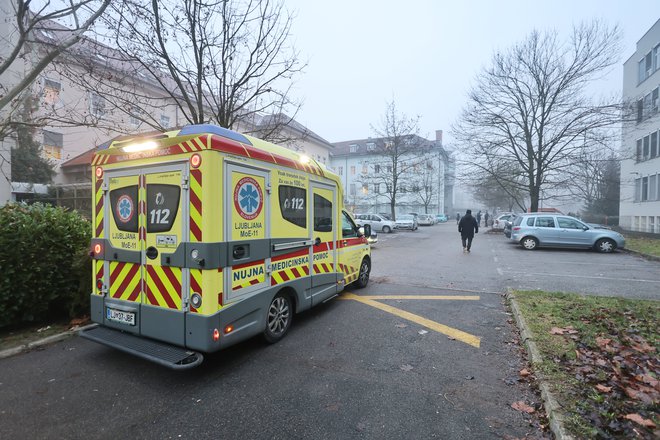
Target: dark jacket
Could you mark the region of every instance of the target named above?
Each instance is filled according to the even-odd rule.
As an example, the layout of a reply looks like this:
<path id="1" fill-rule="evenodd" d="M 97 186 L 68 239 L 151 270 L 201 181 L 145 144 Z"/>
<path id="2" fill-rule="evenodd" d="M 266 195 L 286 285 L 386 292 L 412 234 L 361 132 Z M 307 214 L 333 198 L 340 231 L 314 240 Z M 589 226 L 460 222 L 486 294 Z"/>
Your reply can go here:
<path id="1" fill-rule="evenodd" d="M 458 230 L 461 234 L 462 237 L 474 237 L 474 233 L 478 233 L 478 228 L 479 228 L 478 224 L 476 220 L 472 215 L 467 214 L 462 217 L 458 225 Z"/>

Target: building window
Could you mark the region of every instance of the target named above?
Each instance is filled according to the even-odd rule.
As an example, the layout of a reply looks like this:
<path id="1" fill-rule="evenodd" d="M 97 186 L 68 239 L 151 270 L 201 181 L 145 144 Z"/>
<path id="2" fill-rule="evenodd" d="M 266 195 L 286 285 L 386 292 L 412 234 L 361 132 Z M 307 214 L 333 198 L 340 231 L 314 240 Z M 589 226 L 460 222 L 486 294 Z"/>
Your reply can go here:
<path id="1" fill-rule="evenodd" d="M 639 178 L 634 180 L 634 201 L 639 203 L 640 199 L 641 179 Z"/>
<path id="2" fill-rule="evenodd" d="M 644 177 L 640 180 L 642 180 L 641 195 L 641 201 L 647 201 L 648 199 L 648 177 Z"/>
<path id="3" fill-rule="evenodd" d="M 350 169 L 350 175 L 355 175 L 356 173 L 356 168 L 355 166 L 351 166 Z"/>
<path id="4" fill-rule="evenodd" d="M 358 151 L 358 145 L 356 144 L 350 144 L 349 147 L 349 151 L 350 153 L 354 153 Z"/>
<path id="5" fill-rule="evenodd" d="M 50 159 L 55 159 L 59 160 L 62 159 L 63 139 L 63 134 L 46 130 L 43 130 L 43 142 L 42 149 L 45 156 Z"/>
<path id="6" fill-rule="evenodd" d="M 129 115 L 129 121 L 132 126 L 137 127 L 141 125 L 142 121 L 140 117 L 144 112 L 138 107 L 135 106 L 131 108 Z"/>
<path id="7" fill-rule="evenodd" d="M 657 186 L 657 175 L 653 175 L 649 177 L 649 200 L 653 201 L 656 200 L 657 196 L 656 190 Z"/>
<path id="8" fill-rule="evenodd" d="M 650 137 L 646 135 L 643 139 L 643 160 L 647 160 L 649 159 L 650 151 Z"/>
<path id="9" fill-rule="evenodd" d="M 636 143 L 636 161 L 639 162 L 642 160 L 642 139 L 638 139 Z"/>
<path id="10" fill-rule="evenodd" d="M 160 118 L 160 123 L 161 127 L 166 128 L 168 128 L 170 123 L 170 119 L 169 116 L 163 115 L 161 115 Z"/>
<path id="11" fill-rule="evenodd" d="M 59 96 L 61 89 L 61 83 L 57 81 L 46 78 L 44 81 L 43 99 L 45 104 L 50 105 L 55 105 L 59 100 Z"/>
<path id="12" fill-rule="evenodd" d="M 390 165 L 388 165 L 386 169 L 387 169 L 387 173 L 392 173 L 392 166 Z"/>
<path id="13" fill-rule="evenodd" d="M 362 186 L 362 193 L 363 195 L 367 195 L 368 193 L 368 186 L 365 182 Z"/>
<path id="14" fill-rule="evenodd" d="M 367 150 L 368 151 L 374 151 L 376 147 L 376 144 L 373 142 L 369 142 L 366 144 Z"/>
<path id="15" fill-rule="evenodd" d="M 367 174 L 368 172 L 368 164 L 366 163 L 365 162 L 362 166 L 362 174 Z"/>
<path id="16" fill-rule="evenodd" d="M 651 95 L 651 115 L 655 115 L 658 111 L 659 97 L 659 88 L 656 87 L 652 92 Z"/>
<path id="17" fill-rule="evenodd" d="M 341 176 L 343 175 L 343 166 L 338 166 L 338 175 Z"/>
<path id="18" fill-rule="evenodd" d="M 375 185 L 374 183 L 374 193 L 376 194 L 380 194 L 380 183 L 376 183 Z"/>
<path id="19" fill-rule="evenodd" d="M 98 118 L 103 118 L 106 113 L 105 102 L 101 96 L 94 92 L 90 92 L 90 114 Z"/>
<path id="20" fill-rule="evenodd" d="M 658 156 L 658 132 L 656 131 L 651 134 L 651 145 L 650 158 L 654 158 Z"/>
<path id="21" fill-rule="evenodd" d="M 639 99 L 637 102 L 637 115 L 636 122 L 639 123 L 643 120 L 643 99 Z"/>
<path id="22" fill-rule="evenodd" d="M 381 168 L 380 165 L 376 164 L 375 166 L 374 164 L 374 171 L 375 173 L 379 173 L 381 172 Z"/>

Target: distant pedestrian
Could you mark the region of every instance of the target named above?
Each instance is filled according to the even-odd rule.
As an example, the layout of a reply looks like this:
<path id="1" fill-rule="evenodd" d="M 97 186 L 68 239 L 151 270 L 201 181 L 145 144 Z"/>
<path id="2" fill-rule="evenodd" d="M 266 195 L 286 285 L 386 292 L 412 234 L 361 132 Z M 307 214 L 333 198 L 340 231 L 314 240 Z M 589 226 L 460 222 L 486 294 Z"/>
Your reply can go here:
<path id="1" fill-rule="evenodd" d="M 456 223 L 458 224 L 460 220 L 461 217 L 459 212 L 458 214 L 457 212 L 456 217 Z"/>
<path id="2" fill-rule="evenodd" d="M 470 252 L 472 242 L 475 233 L 478 233 L 479 225 L 476 219 L 472 216 L 470 208 L 468 209 L 465 214 L 460 220 L 458 226 L 458 230 L 461 235 L 461 237 L 463 248 L 463 252 Z"/>
<path id="3" fill-rule="evenodd" d="M 484 215 L 484 226 L 487 227 L 488 227 L 488 223 L 489 217 L 488 211 L 486 211 Z"/>
<path id="4" fill-rule="evenodd" d="M 476 217 L 477 223 L 479 225 L 480 225 L 482 216 L 481 210 L 479 210 Z"/>

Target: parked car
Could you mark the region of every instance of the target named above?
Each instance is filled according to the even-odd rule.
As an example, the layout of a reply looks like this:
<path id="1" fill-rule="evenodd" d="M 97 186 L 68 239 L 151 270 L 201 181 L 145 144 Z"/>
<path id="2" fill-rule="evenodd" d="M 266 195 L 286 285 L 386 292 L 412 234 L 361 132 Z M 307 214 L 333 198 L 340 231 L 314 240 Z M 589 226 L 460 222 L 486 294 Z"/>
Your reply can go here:
<path id="1" fill-rule="evenodd" d="M 418 229 L 418 224 L 417 219 L 412 215 L 408 214 L 404 214 L 397 217 L 396 224 L 397 228 L 402 229 L 409 229 L 414 231 Z"/>
<path id="2" fill-rule="evenodd" d="M 526 250 L 533 250 L 541 246 L 556 247 L 591 248 L 603 253 L 609 253 L 625 246 L 625 239 L 621 234 L 615 231 L 590 226 L 573 217 L 564 215 L 543 213 L 532 213 L 518 215 L 513 221 L 510 240 L 520 243 Z"/>
<path id="3" fill-rule="evenodd" d="M 388 220 L 392 220 L 392 218 L 391 214 L 387 213 L 379 213 L 377 214 L 384 218 Z"/>
<path id="4" fill-rule="evenodd" d="M 448 221 L 448 217 L 444 214 L 439 214 L 434 218 L 436 218 L 436 222 L 441 223 L 443 223 Z"/>
<path id="5" fill-rule="evenodd" d="M 493 223 L 493 227 L 499 229 L 504 229 L 507 223 L 507 222 L 511 222 L 515 215 L 514 213 L 503 213 L 499 215 L 494 219 Z"/>
<path id="6" fill-rule="evenodd" d="M 428 214 L 419 214 L 418 217 L 418 224 L 421 226 L 430 226 L 434 224 L 435 224 L 434 217 Z"/>
<path id="7" fill-rule="evenodd" d="M 370 224 L 372 229 L 372 230 L 387 233 L 391 233 L 396 227 L 395 222 L 387 219 L 378 214 L 356 214 L 354 217 L 358 225 L 361 226 L 365 224 Z"/>
<path id="8" fill-rule="evenodd" d="M 373 246 L 375 244 L 378 242 L 378 236 L 377 234 L 373 229 L 372 232 L 370 236 L 368 237 L 367 238 L 368 243 Z"/>

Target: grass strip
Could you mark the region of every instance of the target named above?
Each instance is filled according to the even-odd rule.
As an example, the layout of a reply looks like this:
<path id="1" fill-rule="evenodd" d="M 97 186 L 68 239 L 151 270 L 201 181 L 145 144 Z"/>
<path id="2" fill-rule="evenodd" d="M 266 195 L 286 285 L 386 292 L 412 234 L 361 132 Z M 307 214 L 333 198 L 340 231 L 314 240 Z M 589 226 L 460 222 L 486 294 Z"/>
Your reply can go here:
<path id="1" fill-rule="evenodd" d="M 660 302 L 589 296 L 563 293 L 532 291 L 515 291 L 514 295 L 543 360 L 533 366 L 538 377 L 547 383 L 563 409 L 567 431 L 577 438 L 656 438 L 659 429 L 660 373 L 660 360 L 658 356 L 658 325 L 660 314 Z"/>

